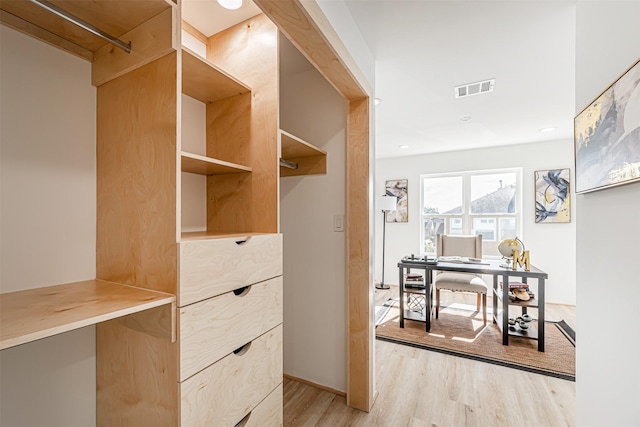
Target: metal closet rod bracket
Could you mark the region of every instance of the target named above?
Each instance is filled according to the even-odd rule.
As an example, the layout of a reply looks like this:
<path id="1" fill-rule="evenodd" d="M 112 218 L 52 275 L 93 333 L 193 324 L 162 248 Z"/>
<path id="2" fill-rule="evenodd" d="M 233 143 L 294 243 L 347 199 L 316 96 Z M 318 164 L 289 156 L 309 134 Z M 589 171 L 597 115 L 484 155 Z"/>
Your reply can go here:
<path id="1" fill-rule="evenodd" d="M 129 53 L 131 52 L 131 42 L 126 43 L 97 28 L 89 23 L 73 15 L 53 4 L 45 0 L 29 0 L 33 3 L 66 20 L 84 29 Z"/>
<path id="2" fill-rule="evenodd" d="M 291 169 L 298 169 L 298 164 L 294 162 L 288 161 L 284 159 L 281 158 L 279 162 L 280 166 L 282 166 Z"/>

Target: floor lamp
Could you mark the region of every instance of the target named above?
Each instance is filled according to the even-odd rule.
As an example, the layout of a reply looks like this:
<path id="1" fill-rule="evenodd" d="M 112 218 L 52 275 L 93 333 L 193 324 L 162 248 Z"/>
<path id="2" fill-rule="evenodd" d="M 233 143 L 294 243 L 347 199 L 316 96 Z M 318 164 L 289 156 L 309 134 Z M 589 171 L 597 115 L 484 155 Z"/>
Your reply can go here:
<path id="1" fill-rule="evenodd" d="M 397 207 L 397 198 L 390 196 L 379 196 L 377 200 L 378 209 L 382 211 L 383 215 L 383 235 L 382 258 L 382 275 L 380 283 L 375 285 L 376 289 L 390 289 L 389 286 L 384 284 L 385 253 L 385 242 L 386 220 L 386 212 L 391 211 L 395 211 Z"/>

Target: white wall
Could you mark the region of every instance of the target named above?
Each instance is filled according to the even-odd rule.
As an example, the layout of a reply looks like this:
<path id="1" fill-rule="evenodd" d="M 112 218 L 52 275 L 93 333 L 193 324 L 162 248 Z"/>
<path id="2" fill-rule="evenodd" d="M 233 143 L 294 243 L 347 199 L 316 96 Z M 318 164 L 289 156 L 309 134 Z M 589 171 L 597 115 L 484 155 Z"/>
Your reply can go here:
<path id="1" fill-rule="evenodd" d="M 0 232 L 1 236 L 0 287 L 3 293 L 95 278 L 96 192 L 95 141 L 96 92 L 90 81 L 90 63 L 0 25 L 1 83 L 1 187 L 0 191 L 1 209 Z M 0 424 L 4 427 L 31 426 L 89 427 L 95 425 L 95 327 L 88 327 L 0 352 Z"/>
<path id="2" fill-rule="evenodd" d="M 640 182 L 577 196 L 577 207 L 580 217 L 577 230 L 577 313 L 579 327 L 576 358 L 577 424 L 582 427 L 607 425 L 621 427 L 640 425 L 640 370 L 638 366 L 640 351 L 637 340 L 640 335 L 634 326 L 637 322 L 638 300 L 636 296 L 640 282 L 637 266 L 640 259 L 640 226 Z M 576 113 L 583 109 L 640 57 L 640 1 L 585 1 L 577 3 Z"/>
<path id="3" fill-rule="evenodd" d="M 345 215 L 345 155 L 346 103 L 316 70 L 312 70 L 281 78 L 280 128 L 327 151 L 327 174 L 280 178 L 280 227 L 284 242 L 284 373 L 341 391 L 346 390 L 346 232 L 333 232 L 333 215 Z"/>
<path id="4" fill-rule="evenodd" d="M 575 273 L 575 237 L 577 218 L 573 208 L 571 223 L 565 224 L 545 223 L 535 224 L 534 191 L 534 170 L 570 168 L 573 176 L 573 142 L 569 140 L 554 141 L 510 146 L 506 147 L 448 152 L 400 158 L 378 159 L 376 163 L 375 195 L 384 195 L 385 180 L 408 178 L 408 193 L 409 221 L 405 223 L 386 223 L 385 271 L 385 283 L 397 284 L 399 279 L 397 264 L 402 257 L 412 254 L 419 255 L 421 246 L 420 235 L 420 175 L 424 174 L 489 169 L 522 167 L 523 193 L 523 232 L 518 236 L 530 251 L 531 263 L 550 274 L 546 286 L 546 301 L 575 305 L 576 280 Z M 376 210 L 375 218 L 376 230 L 375 259 L 376 281 L 380 281 L 382 273 L 382 234 L 383 214 Z"/>

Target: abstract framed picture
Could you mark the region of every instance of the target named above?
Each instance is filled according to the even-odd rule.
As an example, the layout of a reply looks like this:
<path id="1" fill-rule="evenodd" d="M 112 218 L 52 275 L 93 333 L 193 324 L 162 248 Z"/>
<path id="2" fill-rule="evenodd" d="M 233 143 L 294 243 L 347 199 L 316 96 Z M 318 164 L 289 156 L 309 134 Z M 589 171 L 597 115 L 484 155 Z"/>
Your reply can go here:
<path id="1" fill-rule="evenodd" d="M 535 223 L 569 223 L 571 216 L 570 189 L 570 170 L 568 169 L 559 169 L 535 171 Z"/>
<path id="2" fill-rule="evenodd" d="M 398 180 L 389 180 L 385 181 L 385 190 L 386 196 L 391 196 L 396 197 L 397 202 L 395 211 L 386 211 L 386 222 L 408 222 L 408 179 L 400 179 Z"/>
<path id="3" fill-rule="evenodd" d="M 599 190 L 640 180 L 640 59 L 574 118 L 575 175 L 575 193 L 582 193 Z"/>

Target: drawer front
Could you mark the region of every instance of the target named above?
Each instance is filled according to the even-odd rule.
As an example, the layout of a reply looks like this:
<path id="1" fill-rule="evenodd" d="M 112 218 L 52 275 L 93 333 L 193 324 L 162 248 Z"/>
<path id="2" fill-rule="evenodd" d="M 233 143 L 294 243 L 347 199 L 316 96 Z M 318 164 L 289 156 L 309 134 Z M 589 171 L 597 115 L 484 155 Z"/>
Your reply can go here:
<path id="1" fill-rule="evenodd" d="M 250 286 L 241 293 L 229 292 L 179 309 L 178 319 L 180 356 L 180 382 L 184 380 L 283 322 L 283 277 L 279 276 Z"/>
<path id="2" fill-rule="evenodd" d="M 275 427 L 283 425 L 283 385 L 281 384 L 273 391 L 248 414 L 244 417 L 242 421 L 237 424 L 238 427 Z"/>
<path id="3" fill-rule="evenodd" d="M 180 243 L 180 262 L 178 305 L 183 306 L 245 286 L 278 276 L 282 275 L 283 270 L 282 234 L 267 234 L 246 237 L 188 241 Z"/>
<path id="4" fill-rule="evenodd" d="M 180 384 L 181 398 L 181 423 L 182 427 L 228 426 L 233 427 L 282 383 L 283 370 L 282 337 L 282 326 L 280 325 L 258 338 L 237 354 L 232 353 L 219 361 Z"/>

